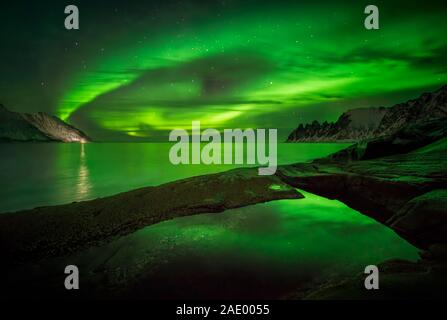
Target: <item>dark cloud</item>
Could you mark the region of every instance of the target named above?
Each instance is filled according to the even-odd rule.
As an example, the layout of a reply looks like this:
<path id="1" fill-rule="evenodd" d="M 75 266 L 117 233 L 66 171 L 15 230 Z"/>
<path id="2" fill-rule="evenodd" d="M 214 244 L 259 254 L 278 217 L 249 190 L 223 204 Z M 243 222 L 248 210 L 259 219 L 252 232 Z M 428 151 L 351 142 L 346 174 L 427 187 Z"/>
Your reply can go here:
<path id="1" fill-rule="evenodd" d="M 190 83 L 198 82 L 201 88 L 201 92 L 200 97 L 194 97 L 190 102 L 182 100 L 182 101 L 171 100 L 169 96 L 162 100 L 152 98 L 150 94 L 143 96 L 140 101 L 127 102 L 128 103 L 163 103 L 164 101 L 169 105 L 181 106 L 184 103 L 189 104 L 214 103 L 213 100 L 224 103 L 237 103 L 241 102 L 230 97 L 231 95 L 254 82 L 262 76 L 274 71 L 274 65 L 269 61 L 259 56 L 249 53 L 240 52 L 230 54 L 213 56 L 199 59 L 184 63 L 179 63 L 174 66 L 155 69 L 144 71 L 140 71 L 140 76 L 129 84 L 120 87 L 115 90 L 103 94 L 84 107 L 93 108 L 119 103 L 125 105 L 127 97 L 131 96 L 133 99 L 137 92 L 142 90 L 149 91 L 162 85 L 175 85 L 179 83 L 192 82 Z"/>
<path id="2" fill-rule="evenodd" d="M 281 104 L 281 101 L 256 99 L 243 99 L 238 96 L 246 87 L 252 85 L 267 74 L 275 71 L 275 65 L 270 61 L 260 56 L 250 52 L 234 52 L 225 54 L 210 56 L 167 67 L 137 72 L 141 75 L 130 83 L 99 96 L 90 102 L 82 106 L 72 114 L 70 121 L 77 123 L 80 127 L 100 137 L 105 137 L 112 132 L 101 127 L 92 115 L 101 114 L 105 117 L 109 117 L 111 113 L 119 112 L 124 116 L 128 116 L 143 109 L 150 112 L 151 106 L 156 107 L 159 114 L 168 117 L 171 112 L 182 112 L 182 109 L 195 110 L 203 109 L 206 115 L 206 108 L 212 106 L 221 107 L 224 112 L 227 106 L 244 104 Z M 198 87 L 198 93 L 184 96 L 180 93 L 178 97 L 174 96 L 176 91 L 170 87 L 186 84 Z M 140 123 L 140 130 L 159 135 L 161 132 L 156 133 L 148 126 Z M 161 99 L 159 96 L 160 90 L 167 90 Z M 122 138 L 122 135 L 114 134 L 114 138 Z"/>

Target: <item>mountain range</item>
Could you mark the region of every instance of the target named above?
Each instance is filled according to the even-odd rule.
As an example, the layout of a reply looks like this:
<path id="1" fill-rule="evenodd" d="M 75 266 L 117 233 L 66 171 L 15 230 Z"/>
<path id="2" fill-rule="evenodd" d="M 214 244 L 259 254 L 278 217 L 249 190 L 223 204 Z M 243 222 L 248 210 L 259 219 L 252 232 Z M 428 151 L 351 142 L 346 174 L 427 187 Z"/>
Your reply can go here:
<path id="1" fill-rule="evenodd" d="M 424 93 L 419 97 L 406 102 L 397 104 L 389 108 L 381 107 L 361 108 L 349 110 L 343 113 L 336 122 L 326 122 L 321 123 L 315 120 L 311 123 L 305 124 L 300 124 L 288 137 L 287 142 L 353 142 L 381 137 L 393 134 L 411 124 L 423 123 L 428 121 L 442 118 L 447 116 L 447 85 L 431 93 Z"/>
<path id="2" fill-rule="evenodd" d="M 80 130 L 63 121 L 57 117 L 42 112 L 32 113 L 21 113 L 10 111 L 0 104 L 0 141 L 7 142 L 48 142 L 52 141 L 61 142 L 75 142 L 82 143 L 91 141 L 90 137 Z"/>

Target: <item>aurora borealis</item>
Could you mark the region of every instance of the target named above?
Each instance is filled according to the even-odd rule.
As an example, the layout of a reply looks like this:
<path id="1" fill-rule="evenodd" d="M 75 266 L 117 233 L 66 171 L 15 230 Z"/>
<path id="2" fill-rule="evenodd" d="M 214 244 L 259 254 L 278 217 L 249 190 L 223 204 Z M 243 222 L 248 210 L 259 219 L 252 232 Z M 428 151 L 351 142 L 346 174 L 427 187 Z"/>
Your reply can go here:
<path id="1" fill-rule="evenodd" d="M 15 111 L 45 111 L 56 115 L 82 129 L 97 140 L 122 140 L 143 139 L 153 141 L 166 141 L 169 130 L 190 127 L 191 121 L 198 120 L 205 126 L 221 129 L 256 127 L 279 129 L 280 136 L 286 136 L 300 121 L 333 120 L 346 109 L 376 105 L 389 105 L 418 95 L 447 83 L 447 50 L 445 8 L 442 1 L 429 1 L 410 3 L 399 1 L 318 1 L 76 1 L 68 3 L 61 1 L 19 1 L 6 7 L 3 3 L 0 17 L 2 48 L 0 91 L 0 101 Z M 363 27 L 364 7 L 371 2 L 380 8 L 380 30 L 367 30 Z M 64 6 L 76 3 L 80 12 L 80 30 L 64 30 Z"/>

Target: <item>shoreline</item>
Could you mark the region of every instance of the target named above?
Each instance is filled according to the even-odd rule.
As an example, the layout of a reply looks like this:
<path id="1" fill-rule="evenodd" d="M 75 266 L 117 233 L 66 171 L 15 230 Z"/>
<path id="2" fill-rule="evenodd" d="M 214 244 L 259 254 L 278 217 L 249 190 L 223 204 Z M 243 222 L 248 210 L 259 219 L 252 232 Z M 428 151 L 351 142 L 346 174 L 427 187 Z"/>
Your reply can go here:
<path id="1" fill-rule="evenodd" d="M 221 212 L 227 209 L 280 199 L 298 199 L 304 197 L 292 187 L 283 182 L 276 176 L 258 176 L 255 168 L 242 168 L 215 174 L 199 176 L 171 182 L 155 187 L 146 187 L 103 198 L 63 205 L 43 207 L 11 213 L 0 214 L 0 250 L 14 263 L 21 263 L 72 253 L 92 245 L 104 243 L 118 236 L 126 235 L 143 227 L 177 217 L 202 213 Z"/>
<path id="2" fill-rule="evenodd" d="M 10 265 L 1 267 L 12 270 L 15 265 L 23 265 L 44 259 L 70 255 L 88 247 L 105 244 L 149 225 L 177 217 L 206 213 L 213 213 L 273 200 L 290 199 L 299 199 L 303 197 L 296 188 L 330 199 L 336 199 L 392 229 L 404 239 L 422 250 L 420 260 L 416 262 L 400 261 L 384 262 L 381 266 L 384 270 L 384 286 L 391 289 L 378 292 L 372 297 L 361 292 L 363 276 L 359 275 L 341 282 L 320 284 L 303 292 L 298 291 L 286 297 L 292 299 L 327 299 L 352 298 L 353 289 L 359 298 L 396 298 L 396 282 L 406 290 L 397 292 L 397 297 L 419 297 L 419 290 L 437 295 L 447 283 L 440 274 L 447 268 L 447 241 L 444 228 L 447 224 L 447 217 L 443 215 L 447 202 L 447 174 L 442 160 L 447 154 L 447 137 L 437 139 L 431 139 L 422 146 L 418 143 L 398 154 L 388 155 L 389 150 L 386 146 L 394 143 L 395 139 L 379 141 L 386 147 L 372 151 L 380 153 L 371 159 L 361 160 L 365 146 L 355 145 L 324 158 L 310 162 L 279 166 L 276 174 L 271 176 L 258 176 L 256 167 L 236 169 L 228 171 L 183 179 L 153 187 L 146 187 L 103 198 L 63 205 L 38 208 L 0 215 L 0 248 Z M 403 278 L 408 279 L 404 284 L 398 282 Z M 440 222 L 433 223 L 434 218 Z"/>

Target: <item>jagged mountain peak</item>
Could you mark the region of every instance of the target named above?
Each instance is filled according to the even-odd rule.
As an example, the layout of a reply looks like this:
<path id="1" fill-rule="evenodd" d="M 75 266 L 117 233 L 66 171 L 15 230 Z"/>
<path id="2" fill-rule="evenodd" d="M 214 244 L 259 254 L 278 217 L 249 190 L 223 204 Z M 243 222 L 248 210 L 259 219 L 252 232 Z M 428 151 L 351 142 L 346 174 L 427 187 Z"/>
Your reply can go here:
<path id="1" fill-rule="evenodd" d="M 417 98 L 400 103 L 388 108 L 384 107 L 376 107 L 351 109 L 343 113 L 336 122 L 322 125 L 315 125 L 315 120 L 312 125 L 306 124 L 300 124 L 289 136 L 287 140 L 289 142 L 355 142 L 360 140 L 369 139 L 392 134 L 405 127 L 410 124 L 428 121 L 445 117 L 447 116 L 447 85 L 433 92 L 424 93 Z"/>

